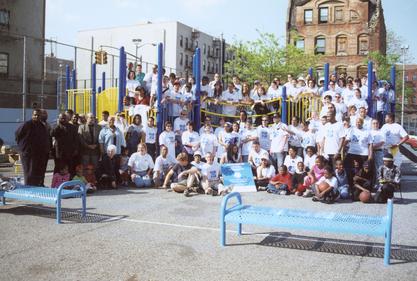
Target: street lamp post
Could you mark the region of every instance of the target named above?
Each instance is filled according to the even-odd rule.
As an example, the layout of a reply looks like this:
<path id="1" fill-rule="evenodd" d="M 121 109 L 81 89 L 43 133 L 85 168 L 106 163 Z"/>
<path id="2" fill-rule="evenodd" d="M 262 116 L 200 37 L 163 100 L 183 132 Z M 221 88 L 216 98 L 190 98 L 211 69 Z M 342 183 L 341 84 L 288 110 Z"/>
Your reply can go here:
<path id="1" fill-rule="evenodd" d="M 136 39 L 132 39 L 133 45 L 134 43 L 136 47 L 135 54 L 135 70 L 137 65 L 138 49 L 139 43 L 143 42 L 142 41 L 142 40 L 138 38 Z"/>
<path id="2" fill-rule="evenodd" d="M 402 86 L 402 97 L 401 114 L 401 126 L 403 126 L 404 122 L 404 110 L 405 92 L 405 56 L 406 52 L 409 48 L 409 46 L 407 45 L 402 45 L 401 47 L 403 58 L 403 69 Z"/>

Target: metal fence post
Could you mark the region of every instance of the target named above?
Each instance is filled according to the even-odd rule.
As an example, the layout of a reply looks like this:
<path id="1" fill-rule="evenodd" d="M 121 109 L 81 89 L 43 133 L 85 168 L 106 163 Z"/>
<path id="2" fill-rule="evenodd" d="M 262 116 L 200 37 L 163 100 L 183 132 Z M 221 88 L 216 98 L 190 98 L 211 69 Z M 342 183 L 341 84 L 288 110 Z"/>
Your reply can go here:
<path id="1" fill-rule="evenodd" d="M 287 91 L 286 86 L 283 86 L 282 93 L 282 107 L 281 118 L 283 123 L 287 124 Z"/>
<path id="2" fill-rule="evenodd" d="M 367 79 L 368 87 L 368 92 L 367 99 L 368 107 L 368 111 L 367 115 L 372 118 L 373 116 L 373 103 L 372 96 L 373 78 L 373 63 L 372 61 L 368 61 L 368 81 Z"/>
<path id="3" fill-rule="evenodd" d="M 162 99 L 162 82 L 163 76 L 162 78 L 163 58 L 163 43 L 159 43 L 158 46 L 158 56 L 157 81 L 157 129 L 158 135 L 162 133 L 163 129 L 163 112 L 161 103 Z"/>
<path id="4" fill-rule="evenodd" d="M 101 89 L 103 92 L 106 88 L 106 81 L 105 83 L 106 76 L 105 72 L 102 72 L 102 85 Z"/>
<path id="5" fill-rule="evenodd" d="M 195 108 L 194 117 L 196 125 L 196 129 L 197 133 L 200 129 L 201 123 L 201 111 L 200 113 L 201 107 L 200 101 L 201 81 L 201 52 L 200 48 L 196 48 L 195 63 L 195 68 L 196 94 L 195 92 L 197 106 Z"/>
<path id="6" fill-rule="evenodd" d="M 123 45 L 120 49 L 119 64 L 119 78 L 118 101 L 118 110 L 120 113 L 123 109 L 123 100 L 125 95 L 124 82 L 125 78 L 124 73 L 126 66 L 124 63 L 124 49 Z"/>
<path id="7" fill-rule="evenodd" d="M 96 116 L 96 65 L 94 62 L 92 65 L 92 71 L 91 69 L 92 75 L 92 93 L 91 110 L 94 116 Z"/>
<path id="8" fill-rule="evenodd" d="M 326 63 L 324 66 L 324 92 L 328 91 L 329 79 L 329 63 Z"/>
<path id="9" fill-rule="evenodd" d="M 394 92 L 393 100 L 391 100 L 391 109 L 390 107 L 391 113 L 395 113 L 396 97 L 396 69 L 394 64 L 392 67 L 391 65 L 390 81 L 391 79 L 391 88 Z"/>

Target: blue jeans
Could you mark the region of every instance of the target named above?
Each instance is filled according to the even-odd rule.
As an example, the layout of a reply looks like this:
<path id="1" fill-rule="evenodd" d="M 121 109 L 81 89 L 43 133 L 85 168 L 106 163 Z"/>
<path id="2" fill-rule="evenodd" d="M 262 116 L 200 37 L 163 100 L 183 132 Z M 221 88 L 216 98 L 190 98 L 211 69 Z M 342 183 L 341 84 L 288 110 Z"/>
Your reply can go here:
<path id="1" fill-rule="evenodd" d="M 287 191 L 288 193 L 288 186 L 285 184 L 280 184 L 278 188 L 274 185 L 270 183 L 269 183 L 267 187 L 267 191 L 269 191 L 271 193 L 277 194 L 281 191 Z"/>
<path id="2" fill-rule="evenodd" d="M 142 171 L 140 172 L 135 172 L 136 176 L 134 179 L 134 182 L 137 188 L 150 187 L 151 185 L 151 179 L 150 177 L 144 178 L 147 174 L 147 171 Z"/>
<path id="3" fill-rule="evenodd" d="M 349 191 L 349 185 L 345 184 L 347 185 L 338 186 L 338 188 L 337 188 L 339 192 L 340 196 L 340 198 L 344 199 L 348 199 L 350 198 Z"/>

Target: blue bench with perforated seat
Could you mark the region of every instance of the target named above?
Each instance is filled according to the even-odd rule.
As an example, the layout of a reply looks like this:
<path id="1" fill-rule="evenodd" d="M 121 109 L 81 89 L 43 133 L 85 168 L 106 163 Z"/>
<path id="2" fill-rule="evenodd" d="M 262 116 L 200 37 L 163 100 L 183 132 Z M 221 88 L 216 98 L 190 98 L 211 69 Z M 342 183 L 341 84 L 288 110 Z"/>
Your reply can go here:
<path id="1" fill-rule="evenodd" d="M 61 224 L 61 200 L 67 198 L 72 198 L 76 197 L 82 199 L 82 217 L 84 218 L 86 214 L 86 189 L 84 183 L 78 180 L 64 182 L 57 188 L 53 188 L 32 186 L 18 185 L 15 189 L 7 191 L 0 191 L 0 196 L 2 199 L 0 205 L 6 205 L 6 198 L 45 204 L 55 205 L 56 209 L 56 220 L 57 224 Z M 73 187 L 78 185 L 79 189 L 65 189 L 65 187 Z"/>
<path id="2" fill-rule="evenodd" d="M 247 205 L 242 204 L 241 194 L 234 192 L 224 196 L 221 206 L 220 217 L 220 240 L 221 246 L 226 246 L 226 223 L 233 223 L 237 224 L 237 232 L 240 236 L 242 232 L 242 224 L 248 224 L 272 227 L 277 227 L 308 230 L 314 231 L 344 233 L 367 235 L 372 236 L 380 236 L 385 238 L 384 257 L 384 264 L 388 266 L 390 262 L 391 240 L 392 224 L 393 204 L 392 200 L 388 200 L 387 207 L 387 212 L 385 216 L 372 216 L 357 214 L 352 214 L 329 212 L 317 212 L 305 210 L 289 209 L 285 209 L 266 207 Z M 227 206 L 230 199 L 236 198 L 237 203 L 230 207 Z"/>

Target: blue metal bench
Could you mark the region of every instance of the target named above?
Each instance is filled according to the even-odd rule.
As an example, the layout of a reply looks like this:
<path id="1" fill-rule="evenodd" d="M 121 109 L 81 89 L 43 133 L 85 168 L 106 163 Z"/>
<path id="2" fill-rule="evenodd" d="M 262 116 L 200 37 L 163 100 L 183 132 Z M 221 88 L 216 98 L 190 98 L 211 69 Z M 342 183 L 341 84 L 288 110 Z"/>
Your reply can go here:
<path id="1" fill-rule="evenodd" d="M 56 206 L 56 220 L 57 224 L 61 224 L 61 199 L 77 197 L 82 199 L 82 217 L 85 217 L 86 213 L 86 191 L 85 186 L 82 182 L 78 180 L 74 180 L 63 183 L 57 188 L 39 187 L 23 186 L 25 185 L 18 186 L 14 189 L 9 191 L 0 191 L 0 196 L 2 199 L 0 205 L 6 205 L 6 198 L 39 203 L 50 204 Z M 78 186 L 81 188 L 78 190 L 73 190 L 63 189 L 66 187 L 71 187 L 73 186 Z"/>
<path id="2" fill-rule="evenodd" d="M 238 236 L 242 234 L 242 224 L 263 225 L 261 226 L 301 229 L 314 231 L 358 234 L 374 236 L 381 236 L 385 238 L 384 259 L 384 264 L 388 266 L 390 262 L 391 240 L 392 224 L 393 204 L 392 200 L 388 200 L 386 216 L 372 216 L 353 214 L 326 212 L 315 212 L 306 210 L 288 209 L 284 209 L 265 207 L 247 205 L 243 205 L 240 193 L 235 192 L 229 194 L 224 197 L 221 205 L 220 220 L 220 240 L 221 246 L 225 246 L 226 242 L 226 223 L 236 223 Z M 228 201 L 235 196 L 237 203 L 231 207 L 227 208 Z"/>

